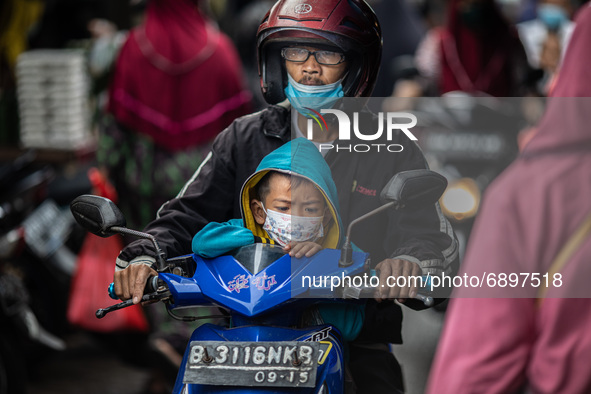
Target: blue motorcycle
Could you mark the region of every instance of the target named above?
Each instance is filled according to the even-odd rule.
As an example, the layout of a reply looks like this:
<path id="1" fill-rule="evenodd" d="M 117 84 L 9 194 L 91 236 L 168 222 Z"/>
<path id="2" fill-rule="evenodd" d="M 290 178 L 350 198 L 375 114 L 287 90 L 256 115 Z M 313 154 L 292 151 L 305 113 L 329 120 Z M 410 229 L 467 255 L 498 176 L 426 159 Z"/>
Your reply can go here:
<path id="1" fill-rule="evenodd" d="M 441 196 L 447 184 L 445 178 L 429 170 L 413 170 L 397 174 L 382 191 L 383 206 L 353 221 L 348 229 L 345 243 L 341 250 L 325 249 L 309 258 L 292 258 L 279 247 L 267 244 L 254 244 L 237 249 L 227 255 L 212 259 L 205 259 L 192 255 L 167 259 L 153 236 L 125 228 L 124 216 L 111 201 L 101 197 L 86 195 L 75 198 L 70 207 L 77 221 L 92 233 L 104 237 L 119 233 L 151 240 L 157 254 L 159 275 L 148 283 L 142 301 L 163 301 L 172 317 L 186 321 L 192 318 L 175 313 L 184 308 L 198 306 L 217 306 L 228 313 L 222 315 L 228 322 L 224 325 L 204 324 L 194 331 L 185 352 L 173 392 L 178 394 L 221 392 L 226 393 L 243 393 L 264 392 L 345 393 L 345 368 L 344 343 L 337 328 L 328 324 L 315 325 L 308 314 L 314 304 L 320 301 L 345 302 L 363 302 L 362 298 L 371 297 L 376 286 L 367 253 L 353 251 L 350 236 L 352 227 L 358 222 L 389 209 L 412 209 L 432 204 Z M 97 317 L 102 319 L 107 313 L 132 305 L 130 300 L 97 311 Z M 431 297 L 419 294 L 418 298 L 428 305 L 434 303 Z"/>

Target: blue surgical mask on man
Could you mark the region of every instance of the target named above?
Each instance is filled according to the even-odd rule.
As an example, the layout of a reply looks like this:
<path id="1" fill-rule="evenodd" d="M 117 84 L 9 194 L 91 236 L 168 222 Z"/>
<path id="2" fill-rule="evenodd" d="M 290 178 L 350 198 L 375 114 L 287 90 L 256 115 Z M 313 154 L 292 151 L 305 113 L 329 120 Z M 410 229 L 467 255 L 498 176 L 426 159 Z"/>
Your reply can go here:
<path id="1" fill-rule="evenodd" d="M 559 6 L 552 4 L 540 4 L 537 8 L 537 13 L 538 17 L 544 24 L 550 30 L 555 30 L 559 29 L 562 25 L 568 21 L 568 17 L 564 9 Z"/>
<path id="2" fill-rule="evenodd" d="M 298 83 L 288 73 L 288 84 L 284 91 L 292 106 L 301 114 L 311 119 L 312 112 L 305 108 L 310 108 L 316 111 L 332 108 L 337 101 L 344 96 L 342 84 L 343 78 L 336 82 L 331 84 L 321 85 L 306 85 Z"/>

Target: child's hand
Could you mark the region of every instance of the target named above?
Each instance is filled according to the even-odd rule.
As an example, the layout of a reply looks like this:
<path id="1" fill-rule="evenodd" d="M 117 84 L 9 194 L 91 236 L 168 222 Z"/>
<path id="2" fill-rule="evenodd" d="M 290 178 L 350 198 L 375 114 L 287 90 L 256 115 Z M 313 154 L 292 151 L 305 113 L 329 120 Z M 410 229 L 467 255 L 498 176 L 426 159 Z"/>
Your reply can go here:
<path id="1" fill-rule="evenodd" d="M 297 243 L 293 242 L 288 245 L 284 248 L 285 251 L 289 251 L 289 255 L 292 257 L 300 258 L 304 256 L 309 258 L 318 252 L 323 249 L 320 245 L 314 242 L 309 241 Z"/>

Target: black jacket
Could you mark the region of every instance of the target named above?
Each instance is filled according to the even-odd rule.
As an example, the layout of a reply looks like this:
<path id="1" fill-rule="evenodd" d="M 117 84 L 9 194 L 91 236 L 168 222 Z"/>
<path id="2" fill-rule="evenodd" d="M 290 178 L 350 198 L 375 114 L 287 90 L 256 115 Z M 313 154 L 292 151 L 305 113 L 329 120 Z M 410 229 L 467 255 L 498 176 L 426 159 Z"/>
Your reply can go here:
<path id="1" fill-rule="evenodd" d="M 291 139 L 291 114 L 289 108 L 279 105 L 270 107 L 260 112 L 237 119 L 215 139 L 212 151 L 175 199 L 169 200 L 159 211 L 156 219 L 146 227 L 146 231 L 156 237 L 169 258 L 191 253 L 191 241 L 194 235 L 210 221 L 221 222 L 241 217 L 239 199 L 241 188 L 246 179 L 252 174 L 263 157 Z M 332 148 L 325 157 L 331 168 L 338 192 L 341 217 L 345 227 L 354 219 L 381 205 L 379 197 L 381 190 L 395 173 L 408 169 L 426 168 L 426 161 L 417 144 L 398 131 L 393 133 L 392 141 L 335 141 L 333 145 L 339 145 L 339 152 Z M 399 257 L 419 263 L 425 273 L 437 274 L 445 271 L 446 275 L 456 274 L 458 267 L 458 255 L 457 242 L 450 225 L 436 204 L 420 211 L 409 213 L 390 212 L 361 223 L 352 233 L 352 241 L 363 250 L 370 253 L 374 264 L 388 257 Z M 151 243 L 141 240 L 128 245 L 120 254 L 119 259 L 125 262 L 142 255 L 154 256 Z M 378 153 L 359 153 L 347 150 L 350 144 L 384 144 Z M 399 144 L 404 149 L 397 153 L 386 152 L 386 145 Z"/>

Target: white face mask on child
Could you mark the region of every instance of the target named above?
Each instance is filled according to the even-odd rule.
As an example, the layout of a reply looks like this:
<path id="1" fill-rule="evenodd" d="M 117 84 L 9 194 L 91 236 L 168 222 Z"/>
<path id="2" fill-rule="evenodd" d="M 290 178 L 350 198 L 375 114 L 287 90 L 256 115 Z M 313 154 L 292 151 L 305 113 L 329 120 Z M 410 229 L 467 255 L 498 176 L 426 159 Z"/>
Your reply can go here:
<path id="1" fill-rule="evenodd" d="M 323 236 L 323 216 L 317 217 L 305 217 L 292 215 L 270 210 L 266 210 L 261 202 L 262 209 L 266 212 L 266 218 L 262 228 L 267 231 L 271 238 L 283 247 L 287 246 L 292 241 L 296 242 L 313 241 Z"/>

